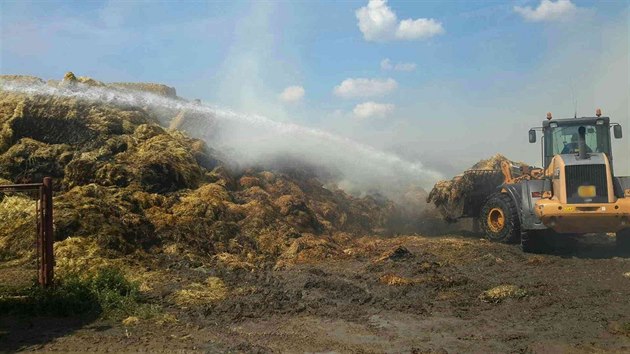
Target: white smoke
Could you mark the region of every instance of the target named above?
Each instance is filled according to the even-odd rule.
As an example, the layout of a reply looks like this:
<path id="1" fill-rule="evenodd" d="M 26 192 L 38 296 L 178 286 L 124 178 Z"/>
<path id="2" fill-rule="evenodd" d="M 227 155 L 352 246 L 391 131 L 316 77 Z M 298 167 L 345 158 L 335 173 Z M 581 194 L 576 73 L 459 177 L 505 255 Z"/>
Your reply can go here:
<path id="1" fill-rule="evenodd" d="M 243 166 L 260 166 L 276 157 L 288 156 L 299 159 L 314 166 L 324 166 L 338 175 L 338 186 L 350 192 L 372 192 L 377 191 L 389 196 L 398 195 L 409 187 L 417 186 L 428 188 L 437 180 L 441 178 L 440 174 L 424 167 L 421 163 L 406 161 L 397 156 L 331 133 L 290 123 L 278 122 L 263 116 L 243 114 L 219 107 L 194 104 L 149 93 L 99 87 L 95 87 L 78 84 L 74 87 L 39 85 L 26 85 L 8 81 L 0 83 L 1 90 L 37 95 L 59 96 L 107 103 L 178 111 L 182 110 L 203 117 L 202 121 L 197 120 L 194 129 L 187 129 L 193 136 L 205 139 L 208 145 L 224 153 L 231 161 Z"/>

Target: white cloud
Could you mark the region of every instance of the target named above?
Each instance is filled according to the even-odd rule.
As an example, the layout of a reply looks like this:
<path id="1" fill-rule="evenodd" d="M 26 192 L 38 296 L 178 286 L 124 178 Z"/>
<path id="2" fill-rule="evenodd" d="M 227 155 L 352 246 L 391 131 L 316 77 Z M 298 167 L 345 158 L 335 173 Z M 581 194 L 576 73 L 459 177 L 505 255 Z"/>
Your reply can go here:
<path id="1" fill-rule="evenodd" d="M 408 63 L 403 62 L 395 63 L 397 64 L 392 63 L 390 59 L 386 58 L 381 61 L 380 66 L 382 70 L 406 71 L 413 71 L 417 68 L 415 63 L 408 62 Z"/>
<path id="2" fill-rule="evenodd" d="M 353 114 L 360 119 L 364 119 L 372 117 L 377 117 L 381 118 L 386 116 L 394 110 L 395 106 L 392 104 L 385 104 L 369 101 L 356 105 L 353 110 Z"/>
<path id="3" fill-rule="evenodd" d="M 398 86 L 397 82 L 390 78 L 383 80 L 376 79 L 358 78 L 354 79 L 348 78 L 335 87 L 333 91 L 335 95 L 345 98 L 364 97 L 369 97 L 382 96 L 389 93 L 397 88 Z"/>
<path id="4" fill-rule="evenodd" d="M 422 18 L 417 20 L 408 19 L 401 21 L 396 32 L 396 38 L 407 40 L 423 39 L 432 37 L 445 32 L 441 23 L 433 19 L 426 19 Z"/>
<path id="5" fill-rule="evenodd" d="M 359 28 L 363 34 L 365 40 L 370 41 L 405 40 L 412 40 L 425 39 L 445 32 L 441 23 L 433 19 L 419 18 L 421 19 L 408 19 L 398 22 L 397 16 L 387 5 L 387 0 L 370 0 L 367 5 L 358 9 L 355 13 L 358 20 L 358 24 Z"/>
<path id="6" fill-rule="evenodd" d="M 565 20 L 573 16 L 577 11 L 577 7 L 569 0 L 559 0 L 555 1 L 549 0 L 541 0 L 541 2 L 535 10 L 529 6 L 525 7 L 515 6 L 514 11 L 520 14 L 525 20 L 534 22 L 545 21 Z"/>
<path id="7" fill-rule="evenodd" d="M 386 4 L 386 0 L 370 0 L 367 6 L 362 7 L 355 12 L 355 14 L 358 20 L 358 25 L 366 40 L 371 41 L 388 40 L 392 33 L 394 33 L 397 25 L 397 17 Z"/>
<path id="8" fill-rule="evenodd" d="M 300 100 L 304 97 L 305 91 L 303 87 L 301 86 L 290 86 L 284 89 L 284 90 L 279 96 L 280 99 L 285 102 L 295 102 Z"/>

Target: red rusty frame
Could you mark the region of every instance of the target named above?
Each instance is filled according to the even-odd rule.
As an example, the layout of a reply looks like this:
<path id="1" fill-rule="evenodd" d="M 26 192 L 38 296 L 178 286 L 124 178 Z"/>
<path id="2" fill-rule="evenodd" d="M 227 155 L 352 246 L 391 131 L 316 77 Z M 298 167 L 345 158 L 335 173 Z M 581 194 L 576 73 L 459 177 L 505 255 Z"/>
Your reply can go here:
<path id="1" fill-rule="evenodd" d="M 37 209 L 37 231 L 38 235 L 37 240 L 38 257 L 40 258 L 39 267 L 39 277 L 38 275 L 39 284 L 43 287 L 49 287 L 53 285 L 54 273 L 54 259 L 53 244 L 54 240 L 53 231 L 53 182 L 51 177 L 45 177 L 41 183 L 6 185 L 0 185 L 0 192 L 39 191 L 39 199 Z"/>

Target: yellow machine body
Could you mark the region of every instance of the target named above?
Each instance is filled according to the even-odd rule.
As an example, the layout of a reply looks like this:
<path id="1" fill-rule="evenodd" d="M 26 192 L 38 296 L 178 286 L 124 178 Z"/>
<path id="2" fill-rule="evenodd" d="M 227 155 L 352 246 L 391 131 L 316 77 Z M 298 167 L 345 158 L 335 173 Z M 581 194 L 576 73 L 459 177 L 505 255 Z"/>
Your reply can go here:
<path id="1" fill-rule="evenodd" d="M 545 195 L 535 203 L 534 211 L 546 226 L 559 233 L 578 233 L 615 232 L 630 227 L 630 190 L 625 190 L 622 197 L 618 197 L 615 192 L 612 170 L 608 158 L 601 159 L 605 165 L 606 175 L 606 191 L 598 191 L 595 186 L 580 186 L 577 192 L 586 197 L 594 197 L 599 193 L 605 192 L 608 200 L 591 203 L 569 203 L 567 192 L 567 183 L 565 169 L 566 165 L 561 156 L 555 156 L 552 160 L 550 165 L 545 171 L 545 178 L 551 179 L 553 194 Z"/>

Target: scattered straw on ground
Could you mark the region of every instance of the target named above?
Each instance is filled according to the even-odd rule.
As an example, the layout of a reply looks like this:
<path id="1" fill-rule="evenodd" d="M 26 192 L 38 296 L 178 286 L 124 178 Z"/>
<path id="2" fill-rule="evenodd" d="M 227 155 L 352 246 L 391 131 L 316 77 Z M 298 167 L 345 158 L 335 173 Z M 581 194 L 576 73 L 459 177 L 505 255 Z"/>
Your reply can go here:
<path id="1" fill-rule="evenodd" d="M 222 266 L 227 268 L 231 270 L 241 269 L 248 270 L 253 270 L 259 268 L 254 264 L 243 260 L 237 256 L 232 254 L 223 252 L 216 255 L 212 258 L 215 260 Z"/>
<path id="2" fill-rule="evenodd" d="M 220 278 L 214 277 L 210 277 L 206 279 L 205 283 L 192 283 L 185 288 L 174 293 L 173 298 L 175 303 L 181 306 L 192 306 L 205 304 L 222 300 L 227 296 L 228 290 L 225 284 Z"/>
<path id="3" fill-rule="evenodd" d="M 379 281 L 385 285 L 394 286 L 409 285 L 414 283 L 415 281 L 414 280 L 409 278 L 403 277 L 393 274 L 385 274 L 379 278 Z"/>
<path id="4" fill-rule="evenodd" d="M 339 245 L 337 244 L 331 239 L 327 237 L 318 237 L 314 235 L 306 235 L 295 240 L 279 258 L 275 268 L 280 269 L 290 265 L 310 263 L 321 261 L 327 259 L 346 256 L 345 254 Z"/>
<path id="5" fill-rule="evenodd" d="M 484 292 L 480 295 L 480 299 L 486 302 L 497 303 L 509 298 L 521 298 L 526 296 L 527 292 L 515 285 L 511 285 L 501 285 L 488 290 Z"/>
<path id="6" fill-rule="evenodd" d="M 154 322 L 158 325 L 162 325 L 176 323 L 179 321 L 175 315 L 169 313 L 165 313 L 157 318 Z"/>
<path id="7" fill-rule="evenodd" d="M 134 316 L 130 316 L 122 320 L 122 324 L 125 326 L 134 326 L 140 323 L 140 319 L 138 317 Z"/>
<path id="8" fill-rule="evenodd" d="M 542 265 L 550 263 L 550 261 L 547 257 L 540 255 L 529 255 L 526 260 L 526 264 L 531 265 Z"/>
<path id="9" fill-rule="evenodd" d="M 616 321 L 612 321 L 608 326 L 608 331 L 613 334 L 617 335 L 621 335 L 625 336 L 630 337 L 630 322 Z"/>
<path id="10" fill-rule="evenodd" d="M 374 262 L 377 263 L 388 261 L 399 261 L 411 258 L 414 256 L 406 247 L 402 246 L 397 246 L 385 252 L 378 257 Z"/>

